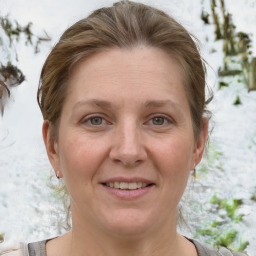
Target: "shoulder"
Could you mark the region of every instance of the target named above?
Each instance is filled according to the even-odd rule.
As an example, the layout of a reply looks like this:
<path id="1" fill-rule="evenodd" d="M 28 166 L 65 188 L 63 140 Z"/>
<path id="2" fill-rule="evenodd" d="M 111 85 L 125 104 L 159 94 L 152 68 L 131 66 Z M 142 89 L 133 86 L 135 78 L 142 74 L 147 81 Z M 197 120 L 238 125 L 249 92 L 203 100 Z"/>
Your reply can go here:
<path id="1" fill-rule="evenodd" d="M 7 248 L 4 249 L 0 249 L 0 255 L 7 256 L 28 256 L 25 253 L 25 246 L 22 242 L 21 244 Z"/>
<path id="2" fill-rule="evenodd" d="M 42 256 L 46 256 L 46 250 L 45 246 L 47 241 L 50 240 L 49 238 L 48 240 L 38 241 L 40 242 L 26 243 L 20 243 L 20 244 L 16 246 L 12 246 L 8 248 L 2 249 L 0 249 L 0 256 Z"/>
<path id="3" fill-rule="evenodd" d="M 217 250 L 210 249 L 204 245 L 195 240 L 191 239 L 189 239 L 195 246 L 198 252 L 198 255 L 201 256 L 248 256 L 247 254 L 239 252 L 232 252 L 226 248 L 222 247 Z"/>
<path id="4" fill-rule="evenodd" d="M 240 252 L 232 252 L 227 249 L 223 247 L 222 246 L 219 250 L 220 254 L 224 256 L 230 256 L 228 255 L 233 256 L 248 256 L 247 254 Z"/>

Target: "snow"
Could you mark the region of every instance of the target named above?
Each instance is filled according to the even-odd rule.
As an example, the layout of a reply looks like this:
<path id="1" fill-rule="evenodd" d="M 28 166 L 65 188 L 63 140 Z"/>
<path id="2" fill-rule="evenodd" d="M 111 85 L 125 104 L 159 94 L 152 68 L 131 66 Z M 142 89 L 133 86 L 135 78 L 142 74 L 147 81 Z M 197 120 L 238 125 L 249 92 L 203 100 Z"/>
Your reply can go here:
<path id="1" fill-rule="evenodd" d="M 22 240 L 35 241 L 60 234 L 64 230 L 59 227 L 59 222 L 64 218 L 60 212 L 62 206 L 58 199 L 47 186 L 49 174 L 53 172 L 48 162 L 41 135 L 42 117 L 36 102 L 36 94 L 40 72 L 44 61 L 51 48 L 65 29 L 76 21 L 86 16 L 93 10 L 103 6 L 110 5 L 115 1 L 105 0 L 90 1 L 86 0 L 39 0 L 0 0 L 1 15 L 10 14 L 10 19 L 15 19 L 24 25 L 31 21 L 33 22 L 32 30 L 37 35 L 43 35 L 44 29 L 52 38 L 52 42 L 41 44 L 41 52 L 35 55 L 32 47 L 25 47 L 21 41 L 16 46 L 19 57 L 17 64 L 25 74 L 26 80 L 22 85 L 12 90 L 13 95 L 5 110 L 4 118 L 0 118 L 0 233 L 5 233 L 5 241 L 0 247 Z M 249 199 L 256 184 L 256 117 L 255 113 L 256 105 L 256 91 L 248 93 L 246 88 L 233 81 L 230 87 L 217 90 L 218 79 L 217 74 L 218 67 L 222 65 L 223 56 L 221 42 L 214 42 L 213 27 L 204 25 L 200 18 L 201 9 L 200 0 L 191 1 L 179 0 L 168 1 L 164 0 L 155 1 L 151 0 L 140 1 L 160 8 L 170 13 L 201 41 L 202 53 L 209 64 L 208 71 L 208 85 L 214 89 L 215 97 L 209 108 L 213 111 L 213 116 L 211 142 L 223 154 L 221 158 L 222 168 L 226 171 L 222 173 L 217 170 L 212 170 L 203 181 L 199 179 L 192 194 L 198 196 L 198 201 L 205 202 L 214 191 L 220 191 L 224 196 L 234 198 L 242 198 L 246 202 L 240 210 L 245 214 L 244 225 L 241 230 L 249 241 L 248 251 L 249 255 L 256 255 L 256 204 Z M 255 30 L 256 18 L 256 1 L 251 0 L 239 1 L 225 0 L 227 8 L 231 13 L 237 30 L 252 33 L 254 57 L 256 54 L 256 34 Z M 231 105 L 238 93 L 243 104 L 238 106 Z M 209 189 L 200 193 L 196 189 L 198 184 L 202 184 Z M 15 55 L 10 51 L 9 53 L 11 60 L 15 62 Z M 0 55 L 1 59 L 6 58 L 6 52 L 1 51 Z M 210 53 L 212 48 L 218 49 L 216 53 Z M 0 28 L 0 37 L 3 33 Z M 208 1 L 204 1 L 206 6 Z"/>

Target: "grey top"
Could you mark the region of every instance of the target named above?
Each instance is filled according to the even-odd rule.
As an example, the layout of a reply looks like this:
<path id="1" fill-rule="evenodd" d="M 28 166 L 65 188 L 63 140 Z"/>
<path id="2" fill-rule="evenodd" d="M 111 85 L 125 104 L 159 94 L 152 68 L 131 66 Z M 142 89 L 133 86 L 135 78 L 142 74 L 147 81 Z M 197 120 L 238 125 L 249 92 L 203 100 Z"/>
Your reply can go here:
<path id="1" fill-rule="evenodd" d="M 224 248 L 222 248 L 219 250 L 212 250 L 203 245 L 197 241 L 192 239 L 187 239 L 190 241 L 194 244 L 197 250 L 198 254 L 198 256 L 246 256 L 245 254 L 241 253 L 232 253 L 228 250 Z M 28 244 L 28 256 L 47 256 L 46 253 L 46 242 L 50 240 L 45 240 L 43 241 L 37 242 Z"/>
<path id="2" fill-rule="evenodd" d="M 9 256 L 47 256 L 46 251 L 46 242 L 52 239 L 48 239 L 48 240 L 41 241 L 27 244 L 23 244 L 20 246 L 4 250 L 0 250 L 0 255 Z M 192 239 L 191 239 L 186 238 L 194 244 L 198 253 L 198 256 L 246 256 L 246 254 L 237 252 L 231 253 L 228 249 L 222 248 L 218 250 L 213 250 L 208 248 L 197 241 Z"/>

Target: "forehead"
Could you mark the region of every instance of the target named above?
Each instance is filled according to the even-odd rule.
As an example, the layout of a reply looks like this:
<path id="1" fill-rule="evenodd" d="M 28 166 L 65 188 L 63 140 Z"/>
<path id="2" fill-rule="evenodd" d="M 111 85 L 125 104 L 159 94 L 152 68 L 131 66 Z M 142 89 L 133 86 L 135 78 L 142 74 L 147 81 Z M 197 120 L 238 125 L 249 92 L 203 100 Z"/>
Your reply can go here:
<path id="1" fill-rule="evenodd" d="M 138 99 L 154 97 L 160 100 L 167 100 L 170 96 L 175 101 L 183 100 L 187 101 L 186 96 L 181 68 L 178 62 L 163 51 L 156 48 L 141 46 L 130 49 L 122 49 L 118 48 L 110 49 L 95 54 L 78 64 L 73 68 L 69 82 L 68 91 L 68 98 L 72 101 L 82 100 L 83 97 L 95 98 L 100 96 L 111 99 L 113 94 L 118 94 L 120 99 L 124 100 L 128 99 L 135 102 Z"/>

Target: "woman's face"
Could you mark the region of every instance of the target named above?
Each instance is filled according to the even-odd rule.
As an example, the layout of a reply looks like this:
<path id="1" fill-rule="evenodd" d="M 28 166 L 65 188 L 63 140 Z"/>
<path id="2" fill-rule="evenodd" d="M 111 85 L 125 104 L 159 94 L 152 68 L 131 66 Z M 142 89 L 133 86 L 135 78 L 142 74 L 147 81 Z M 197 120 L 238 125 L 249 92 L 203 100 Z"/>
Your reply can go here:
<path id="1" fill-rule="evenodd" d="M 59 126 L 58 141 L 51 145 L 49 137 L 49 127 L 44 123 L 44 136 L 50 160 L 56 172 L 64 176 L 71 198 L 74 227 L 76 223 L 97 229 L 120 235 L 130 235 L 161 231 L 165 228 L 170 229 L 170 225 L 176 225 L 176 217 L 177 205 L 184 191 L 189 173 L 200 160 L 204 147 L 207 126 L 196 142 L 194 138 L 190 110 L 183 84 L 182 74 L 178 63 L 161 50 L 147 47 L 137 47 L 131 50 L 117 49 L 111 49 L 93 56 L 76 66 L 70 79 L 68 93 L 64 104 Z"/>

